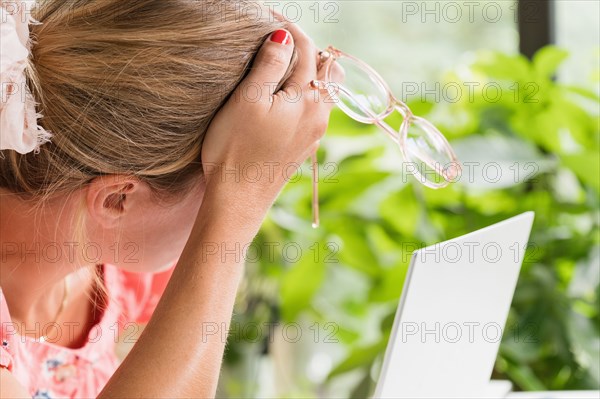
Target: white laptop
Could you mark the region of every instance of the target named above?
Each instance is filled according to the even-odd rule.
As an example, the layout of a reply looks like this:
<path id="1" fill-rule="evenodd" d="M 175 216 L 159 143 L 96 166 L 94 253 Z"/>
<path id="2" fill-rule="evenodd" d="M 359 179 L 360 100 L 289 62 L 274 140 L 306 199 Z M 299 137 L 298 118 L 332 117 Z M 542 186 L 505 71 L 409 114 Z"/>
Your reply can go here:
<path id="1" fill-rule="evenodd" d="M 460 237 L 414 252 L 405 282 L 375 393 L 373 398 L 504 398 L 511 388 L 510 383 L 502 381 L 491 383 L 490 379 L 518 278 L 534 217 L 534 212 L 527 212 L 496 224 Z"/>

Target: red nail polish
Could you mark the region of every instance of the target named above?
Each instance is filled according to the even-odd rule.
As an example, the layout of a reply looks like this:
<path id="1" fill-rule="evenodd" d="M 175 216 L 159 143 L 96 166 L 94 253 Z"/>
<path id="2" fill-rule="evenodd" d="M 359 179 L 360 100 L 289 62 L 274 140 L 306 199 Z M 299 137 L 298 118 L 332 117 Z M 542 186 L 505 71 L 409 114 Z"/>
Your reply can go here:
<path id="1" fill-rule="evenodd" d="M 291 40 L 291 36 L 288 31 L 282 30 L 276 30 L 271 36 L 271 41 L 286 45 L 290 44 L 292 39 Z"/>

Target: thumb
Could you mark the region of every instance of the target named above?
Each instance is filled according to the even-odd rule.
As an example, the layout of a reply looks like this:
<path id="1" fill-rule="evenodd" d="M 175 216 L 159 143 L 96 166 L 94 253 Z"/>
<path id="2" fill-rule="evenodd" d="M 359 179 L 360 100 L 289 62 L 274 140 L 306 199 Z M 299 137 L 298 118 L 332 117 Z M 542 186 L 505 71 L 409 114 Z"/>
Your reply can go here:
<path id="1" fill-rule="evenodd" d="M 258 88 L 260 91 L 260 98 L 264 100 L 270 99 L 275 88 L 285 75 L 289 67 L 294 49 L 293 40 L 291 33 L 285 30 L 277 30 L 268 38 L 260 49 L 247 77 L 239 85 L 238 90 L 242 90 L 243 93 L 250 88 L 253 92 Z"/>

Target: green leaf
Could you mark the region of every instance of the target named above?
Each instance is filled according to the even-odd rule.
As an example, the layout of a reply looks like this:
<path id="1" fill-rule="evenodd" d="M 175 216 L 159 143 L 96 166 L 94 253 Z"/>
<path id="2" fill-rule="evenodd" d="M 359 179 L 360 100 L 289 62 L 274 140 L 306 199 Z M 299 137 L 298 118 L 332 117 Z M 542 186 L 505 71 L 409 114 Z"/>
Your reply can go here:
<path id="1" fill-rule="evenodd" d="M 564 89 L 574 93 L 582 97 L 596 102 L 600 101 L 600 96 L 593 91 L 582 87 L 566 85 Z"/>
<path id="2" fill-rule="evenodd" d="M 370 293 L 370 300 L 374 302 L 385 302 L 399 299 L 402 290 L 408 269 L 408 264 L 405 263 L 388 270 L 386 270 L 373 286 Z"/>
<path id="3" fill-rule="evenodd" d="M 326 135 L 326 137 L 333 136 L 359 136 L 369 132 L 373 127 L 356 121 L 355 121 L 338 108 L 334 108 L 330 116 L 329 125 Z"/>
<path id="4" fill-rule="evenodd" d="M 388 267 L 397 262 L 401 256 L 401 252 L 398 247 L 398 242 L 390 236 L 386 230 L 379 224 L 374 223 L 370 223 L 365 229 L 366 236 L 371 247 L 375 253 L 379 264 L 383 267 Z"/>
<path id="5" fill-rule="evenodd" d="M 360 367 L 371 365 L 377 356 L 381 354 L 386 348 L 389 336 L 385 336 L 378 342 L 368 346 L 353 348 L 349 355 L 330 372 L 328 379 L 330 379 L 342 374 Z"/>
<path id="6" fill-rule="evenodd" d="M 363 399 L 368 397 L 371 392 L 371 387 L 373 381 L 370 374 L 370 369 L 366 368 L 364 371 L 364 375 L 359 383 L 350 394 L 350 399 Z"/>
<path id="7" fill-rule="evenodd" d="M 553 46 L 546 46 L 536 52 L 532 60 L 534 69 L 538 76 L 549 79 L 555 74 L 559 65 L 567 58 L 569 54 L 566 50 Z"/>
<path id="8" fill-rule="evenodd" d="M 541 381 L 536 376 L 532 369 L 529 366 L 521 364 L 515 364 L 509 366 L 507 372 L 506 370 L 507 375 L 523 389 L 529 391 L 541 391 L 546 390 L 547 386 Z"/>
<path id="9" fill-rule="evenodd" d="M 290 268 L 284 275 L 281 282 L 280 290 L 282 317 L 286 322 L 290 322 L 296 319 L 298 314 L 310 306 L 313 296 L 322 285 L 325 275 L 325 267 L 322 263 L 314 261 L 312 252 L 305 250 L 299 261 Z"/>
<path id="10" fill-rule="evenodd" d="M 472 67 L 474 71 L 483 73 L 494 80 L 499 79 L 504 79 L 524 82 L 531 81 L 531 73 L 532 69 L 527 58 L 522 55 L 511 55 L 495 52 L 482 52 Z"/>
<path id="11" fill-rule="evenodd" d="M 482 136 L 471 136 L 452 143 L 458 157 L 464 166 L 458 183 L 470 190 L 498 190 L 518 185 L 528 180 L 535 179 L 539 174 L 547 172 L 555 168 L 556 164 L 555 160 L 542 154 L 532 143 L 518 138 L 512 138 L 495 133 Z"/>
<path id="12" fill-rule="evenodd" d="M 561 157 L 562 163 L 576 174 L 582 182 L 594 188 L 598 192 L 600 192 L 600 154 L 596 152 L 587 151 L 582 153 L 569 155 L 562 155 Z"/>
<path id="13" fill-rule="evenodd" d="M 420 207 L 416 200 L 411 186 L 408 186 L 403 189 L 391 195 L 380 204 L 380 214 L 383 219 L 403 235 L 413 237 L 416 230 L 420 211 Z"/>
<path id="14" fill-rule="evenodd" d="M 580 365 L 589 370 L 589 374 L 596 380 L 596 384 L 600 384 L 600 339 L 598 335 L 598 331 L 590 320 L 574 312 L 569 312 L 569 317 L 567 321 L 568 330 L 571 337 L 571 341 L 573 345 L 572 349 Z"/>
<path id="15" fill-rule="evenodd" d="M 574 268 L 572 278 L 569 282 L 568 291 L 569 295 L 576 297 L 583 297 L 590 296 L 600 283 L 600 268 L 597 266 L 600 265 L 600 246 L 598 244 L 591 248 L 591 249 L 588 257 L 577 262 Z"/>
<path id="16" fill-rule="evenodd" d="M 382 320 L 380 326 L 381 331 L 385 334 L 390 334 L 393 327 L 394 322 L 396 314 L 396 309 L 394 309 L 394 310 L 386 315 Z"/>
<path id="17" fill-rule="evenodd" d="M 337 235 L 342 241 L 342 246 L 338 256 L 340 262 L 364 273 L 374 278 L 380 274 L 380 268 L 379 263 L 368 241 L 365 231 L 350 218 L 339 221 Z"/>

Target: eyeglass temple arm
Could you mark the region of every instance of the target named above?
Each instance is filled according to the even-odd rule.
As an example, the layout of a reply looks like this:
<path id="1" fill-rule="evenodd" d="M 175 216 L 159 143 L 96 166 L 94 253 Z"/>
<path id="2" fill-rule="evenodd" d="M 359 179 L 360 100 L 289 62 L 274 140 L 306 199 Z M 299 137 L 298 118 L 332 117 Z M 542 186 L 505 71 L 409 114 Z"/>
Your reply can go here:
<path id="1" fill-rule="evenodd" d="M 313 220 L 312 223 L 312 227 L 315 228 L 319 227 L 320 222 L 319 217 L 319 195 L 318 191 L 319 173 L 319 169 L 317 153 L 318 149 L 315 149 L 314 153 L 311 155 L 312 175 L 313 194 L 312 199 L 312 216 Z"/>
<path id="2" fill-rule="evenodd" d="M 317 154 L 317 149 L 311 156 L 312 174 L 312 189 L 313 193 L 312 198 L 312 228 L 318 228 L 320 224 L 319 195 L 318 191 L 319 171 L 318 159 Z M 381 120 L 368 109 L 362 105 L 359 101 L 355 101 L 363 111 L 373 119 L 373 123 L 385 131 L 396 144 L 399 144 L 398 132 L 395 130 L 385 122 Z M 342 91 L 348 96 L 353 97 L 344 88 L 336 85 L 338 89 Z M 394 100 L 395 103 L 395 107 L 398 107 L 397 100 Z M 338 102 L 340 97 L 333 96 Z M 328 92 L 333 95 L 330 91 L 327 87 Z M 324 82 L 316 82 L 320 84 Z"/>

